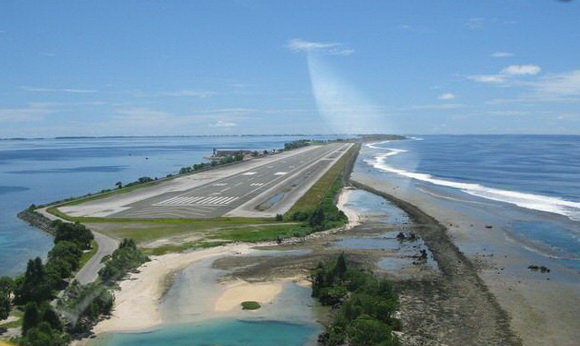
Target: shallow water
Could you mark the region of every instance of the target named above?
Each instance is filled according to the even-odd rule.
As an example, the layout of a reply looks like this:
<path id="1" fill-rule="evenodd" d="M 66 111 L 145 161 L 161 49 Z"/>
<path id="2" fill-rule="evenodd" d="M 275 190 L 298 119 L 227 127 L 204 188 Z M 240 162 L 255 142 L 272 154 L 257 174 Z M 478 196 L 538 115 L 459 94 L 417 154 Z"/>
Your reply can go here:
<path id="1" fill-rule="evenodd" d="M 167 325 L 160 329 L 146 333 L 112 334 L 102 341 L 93 345 L 122 346 L 128 346 L 132 345 L 145 346 L 170 345 L 174 346 L 197 345 L 229 345 L 233 346 L 240 345 L 268 346 L 273 345 L 300 345 L 314 344 L 315 338 L 320 329 L 318 325 L 308 324 L 297 324 L 274 321 L 255 321 L 247 320 L 228 319 L 224 320 L 213 320 L 201 323 L 181 325 Z"/>

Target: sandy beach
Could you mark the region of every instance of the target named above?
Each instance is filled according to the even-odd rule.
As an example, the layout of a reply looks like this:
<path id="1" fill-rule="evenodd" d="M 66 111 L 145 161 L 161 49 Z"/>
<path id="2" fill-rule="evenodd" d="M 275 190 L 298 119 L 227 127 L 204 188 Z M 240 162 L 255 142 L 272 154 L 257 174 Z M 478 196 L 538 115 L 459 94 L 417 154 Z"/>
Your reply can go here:
<path id="1" fill-rule="evenodd" d="M 177 253 L 151 257 L 151 261 L 140 267 L 138 273 L 133 274 L 119 284 L 120 289 L 115 292 L 115 306 L 111 318 L 100 322 L 93 328 L 93 332 L 97 334 L 121 331 L 131 331 L 149 329 L 164 323 L 160 309 L 160 300 L 170 284 L 172 275 L 197 262 L 229 256 L 241 256 L 255 252 L 254 247 L 260 245 L 273 245 L 271 244 L 246 244 L 240 243 L 183 253 Z M 238 310 L 242 301 L 257 301 L 262 304 L 266 304 L 272 301 L 282 290 L 283 283 L 293 281 L 302 285 L 306 284 L 303 277 L 289 277 L 266 282 L 249 282 L 240 279 L 215 283 L 214 289 L 221 292 L 213 304 L 213 311 L 205 311 L 209 319 L 215 313 L 227 313 Z M 339 196 L 338 206 L 349 218 L 349 223 L 343 229 L 350 229 L 360 224 L 360 214 L 346 206 L 351 189 L 344 189 Z"/>
<path id="2" fill-rule="evenodd" d="M 342 190 L 340 194 L 337 202 L 337 206 L 348 218 L 349 222 L 344 228 L 344 230 L 348 230 L 353 228 L 361 224 L 361 215 L 356 211 L 348 207 L 347 203 L 350 195 L 353 189 L 347 187 Z"/>
<path id="3" fill-rule="evenodd" d="M 118 331 L 140 330 L 155 327 L 163 322 L 159 307 L 159 301 L 167 288 L 168 280 L 172 273 L 176 272 L 197 261 L 214 257 L 247 253 L 251 251 L 249 244 L 235 244 L 215 248 L 177 254 L 170 254 L 152 257 L 150 261 L 139 268 L 139 273 L 132 274 L 130 278 L 121 282 L 119 290 L 115 292 L 115 305 L 112 317 L 97 324 L 93 329 L 94 334 Z M 272 293 L 265 289 L 263 293 Z"/>

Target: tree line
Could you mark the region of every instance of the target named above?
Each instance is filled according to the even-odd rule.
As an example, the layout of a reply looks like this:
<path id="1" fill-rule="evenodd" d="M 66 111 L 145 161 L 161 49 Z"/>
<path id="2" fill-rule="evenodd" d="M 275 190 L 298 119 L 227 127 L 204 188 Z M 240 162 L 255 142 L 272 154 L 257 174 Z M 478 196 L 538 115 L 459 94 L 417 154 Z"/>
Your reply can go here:
<path id="1" fill-rule="evenodd" d="M 318 299 L 322 305 L 333 307 L 333 320 L 319 337 L 319 343 L 326 345 L 380 345 L 384 346 L 399 345 L 399 341 L 392 331 L 400 329 L 400 322 L 394 317 L 398 304 L 398 297 L 392 283 L 387 280 L 375 277 L 372 273 L 356 268 L 347 262 L 346 256 L 342 252 L 337 259 L 318 264 L 316 268 L 311 271 L 312 291 L 312 296 Z"/>

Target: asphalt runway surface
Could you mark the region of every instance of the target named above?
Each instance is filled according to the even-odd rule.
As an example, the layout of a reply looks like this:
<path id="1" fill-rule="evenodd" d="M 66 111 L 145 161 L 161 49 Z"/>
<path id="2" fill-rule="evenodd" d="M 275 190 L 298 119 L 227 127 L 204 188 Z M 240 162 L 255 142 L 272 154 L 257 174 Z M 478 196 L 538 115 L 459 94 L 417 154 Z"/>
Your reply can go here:
<path id="1" fill-rule="evenodd" d="M 274 156 L 264 164 L 185 191 L 163 193 L 125 206 L 128 209 L 106 216 L 111 218 L 151 219 L 156 218 L 211 218 L 223 216 L 238 208 L 248 211 L 249 216 L 260 216 L 260 211 L 269 216 L 280 208 L 275 208 L 279 205 L 286 205 L 285 210 L 289 209 L 288 202 L 295 201 L 329 168 L 350 148 L 351 144 L 347 143 L 333 143 L 314 147 L 309 150 L 279 159 Z"/>

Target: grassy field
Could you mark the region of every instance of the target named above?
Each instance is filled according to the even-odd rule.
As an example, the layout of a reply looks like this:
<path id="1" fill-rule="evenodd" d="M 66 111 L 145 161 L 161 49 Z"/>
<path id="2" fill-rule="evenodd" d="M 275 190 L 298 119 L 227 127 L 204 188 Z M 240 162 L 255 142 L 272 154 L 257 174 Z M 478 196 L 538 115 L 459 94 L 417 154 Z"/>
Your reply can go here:
<path id="1" fill-rule="evenodd" d="M 295 204 L 284 216 L 289 216 L 294 214 L 297 212 L 311 212 L 319 206 L 322 200 L 330 190 L 335 181 L 338 179 L 345 169 L 350 157 L 356 153 L 358 147 L 354 146 L 317 181 Z"/>

